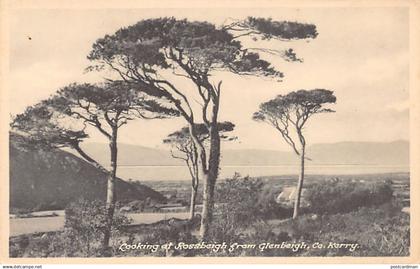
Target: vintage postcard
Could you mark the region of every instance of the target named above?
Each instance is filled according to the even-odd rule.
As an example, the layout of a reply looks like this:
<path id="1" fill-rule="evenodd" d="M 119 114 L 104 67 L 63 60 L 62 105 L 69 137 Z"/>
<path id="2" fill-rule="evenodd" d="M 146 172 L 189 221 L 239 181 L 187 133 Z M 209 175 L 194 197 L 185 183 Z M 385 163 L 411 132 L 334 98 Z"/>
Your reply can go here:
<path id="1" fill-rule="evenodd" d="M 2 1 L 0 5 L 1 113 L 1 263 L 223 263 L 373 263 L 412 264 L 420 261 L 419 237 L 419 159 L 420 1 L 413 1 L 108 1 Z"/>

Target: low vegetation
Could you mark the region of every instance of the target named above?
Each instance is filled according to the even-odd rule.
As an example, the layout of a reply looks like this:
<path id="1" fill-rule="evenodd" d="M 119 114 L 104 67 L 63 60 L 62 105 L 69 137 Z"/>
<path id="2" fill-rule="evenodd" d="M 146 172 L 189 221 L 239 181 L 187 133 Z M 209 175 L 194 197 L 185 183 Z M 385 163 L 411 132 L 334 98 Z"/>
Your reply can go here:
<path id="1" fill-rule="evenodd" d="M 393 192 L 391 182 L 383 182 L 367 183 L 361 184 L 357 182 L 350 182 L 346 181 L 342 182 L 333 182 L 329 183 L 324 181 L 317 184 L 315 184 L 308 188 L 307 200 L 310 204 L 310 210 L 315 213 L 320 214 L 325 214 L 346 213 L 357 210 L 362 207 L 370 207 L 379 205 L 390 202 L 393 198 Z"/>
<path id="2" fill-rule="evenodd" d="M 104 222 L 102 218 L 104 209 L 99 201 L 91 202 L 84 200 L 71 204 L 66 210 L 65 231 L 18 236 L 10 238 L 10 256 L 15 257 L 60 257 L 118 256 L 306 256 L 409 256 L 410 237 L 409 222 L 409 214 L 401 212 L 402 206 L 392 193 L 391 181 L 353 182 L 347 179 L 342 182 L 320 181 L 309 185 L 305 196 L 309 206 L 302 209 L 302 216 L 292 220 L 293 208 L 275 202 L 275 193 L 265 180 L 236 176 L 218 184 L 217 198 L 222 202 L 216 206 L 212 227 L 209 232 L 209 243 L 244 244 L 252 243 L 258 246 L 267 242 L 279 244 L 296 244 L 302 241 L 310 247 L 305 249 L 299 248 L 267 248 L 263 251 L 259 248 L 238 248 L 232 251 L 221 249 L 217 252 L 206 249 L 143 249 L 132 251 L 122 251 L 118 248 L 123 244 L 146 244 L 150 246 L 160 246 L 172 241 L 173 245 L 201 243 L 198 232 L 200 225 L 200 216 L 196 215 L 192 220 L 168 219 L 153 224 L 129 225 L 130 220 L 120 214 L 115 215 L 110 253 L 103 253 L 100 247 L 100 239 Z M 338 247 L 334 244 L 352 245 L 355 249 Z M 312 247 L 324 243 L 324 248 Z"/>

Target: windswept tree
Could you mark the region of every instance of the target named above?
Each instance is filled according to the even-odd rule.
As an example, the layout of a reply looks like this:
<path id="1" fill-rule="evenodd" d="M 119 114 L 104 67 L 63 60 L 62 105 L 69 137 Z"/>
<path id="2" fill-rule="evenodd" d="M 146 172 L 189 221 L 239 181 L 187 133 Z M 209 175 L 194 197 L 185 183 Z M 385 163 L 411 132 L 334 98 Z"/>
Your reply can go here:
<path id="1" fill-rule="evenodd" d="M 95 167 L 104 172 L 108 172 L 105 168 L 88 155 L 81 147 L 80 144 L 89 136 L 85 130 L 85 126 L 64 126 L 60 123 L 63 117 L 47 105 L 46 101 L 44 101 L 32 106 L 28 106 L 23 113 L 16 115 L 11 122 L 12 134 L 17 133 L 21 138 L 20 140 L 26 145 L 38 149 L 50 150 L 52 149 L 69 148 L 75 150 L 78 154 Z"/>
<path id="2" fill-rule="evenodd" d="M 213 214 L 215 185 L 218 176 L 220 157 L 220 136 L 218 126 L 222 81 L 217 79 L 216 73 L 225 71 L 240 75 L 249 75 L 281 79 L 284 75 L 260 57 L 259 53 L 274 53 L 289 61 L 299 61 L 294 52 L 289 49 L 282 53 L 276 50 L 246 47 L 241 42 L 242 40 L 273 39 L 284 41 L 315 38 L 317 34 L 315 25 L 250 17 L 244 20 L 236 21 L 217 27 L 211 23 L 168 18 L 146 19 L 128 27 L 122 28 L 112 35 L 107 35 L 97 40 L 94 44 L 88 58 L 93 64 L 87 70 L 111 70 L 127 83 L 136 85 L 146 93 L 158 97 L 163 97 L 172 101 L 189 126 L 189 131 L 198 152 L 199 172 L 203 181 L 203 207 L 200 232 L 202 238 L 206 237 Z M 209 151 L 208 155 L 196 129 L 197 123 L 203 123 L 209 132 Z M 192 106 L 198 98 L 201 106 L 198 110 Z M 195 90 L 191 91 L 186 85 L 191 85 Z M 182 88 L 178 86 L 183 78 Z"/>
<path id="3" fill-rule="evenodd" d="M 51 147 L 69 147 L 75 150 L 86 160 L 102 170 L 107 171 L 101 165 L 80 148 L 80 142 L 88 136 L 85 130 L 87 125 L 92 126 L 108 139 L 110 151 L 110 168 L 108 172 L 106 205 L 107 211 L 107 222 L 105 226 L 102 245 L 104 250 L 108 249 L 110 238 L 116 198 L 115 193 L 115 186 L 117 167 L 117 146 L 118 130 L 129 121 L 136 118 L 151 119 L 178 115 L 178 111 L 164 105 L 146 96 L 137 89 L 131 87 L 125 83 L 116 81 L 99 85 L 83 84 L 72 84 L 61 89 L 54 95 L 34 106 L 27 108 L 24 113 L 16 116 L 12 124 L 13 128 L 25 133 L 32 142 Z"/>
<path id="4" fill-rule="evenodd" d="M 279 95 L 273 99 L 261 104 L 258 111 L 254 113 L 253 118 L 254 120 L 268 123 L 278 131 L 286 142 L 300 158 L 300 170 L 298 182 L 296 190 L 296 195 L 293 214 L 293 218 L 296 218 L 299 214 L 301 196 L 304 179 L 304 175 L 306 141 L 304 135 L 304 127 L 310 117 L 316 114 L 323 113 L 329 113 L 335 111 L 323 106 L 336 102 L 336 98 L 332 91 L 323 89 L 314 89 L 312 90 L 300 90 L 289 93 L 285 95 Z"/>
<path id="5" fill-rule="evenodd" d="M 191 188 L 190 211 L 190 219 L 194 219 L 197 193 L 200 179 L 198 162 L 199 162 L 197 147 L 190 135 L 189 126 L 181 128 L 181 129 L 170 134 L 162 142 L 171 146 L 171 154 L 173 158 L 180 159 L 184 161 L 189 171 L 191 178 Z M 228 136 L 226 133 L 234 130 L 234 124 L 230 122 L 223 122 L 218 124 L 218 128 L 221 140 L 230 141 L 235 140 L 236 136 Z M 206 151 L 207 149 L 209 134 L 208 130 L 204 124 L 196 124 L 195 128 L 197 132 L 198 139 L 205 145 Z"/>

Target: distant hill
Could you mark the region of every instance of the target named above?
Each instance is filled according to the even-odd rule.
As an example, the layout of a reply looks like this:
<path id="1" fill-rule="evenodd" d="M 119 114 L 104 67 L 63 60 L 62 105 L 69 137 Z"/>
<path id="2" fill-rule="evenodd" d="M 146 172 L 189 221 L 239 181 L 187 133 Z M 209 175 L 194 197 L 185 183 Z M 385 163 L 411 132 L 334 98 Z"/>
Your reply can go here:
<path id="1" fill-rule="evenodd" d="M 164 150 L 151 148 L 142 146 L 119 143 L 118 146 L 118 164 L 121 165 L 182 165 L 185 163 L 178 159 L 172 158 L 169 152 Z M 104 166 L 110 166 L 110 159 L 109 148 L 107 144 L 99 143 L 83 143 L 82 148 L 87 152 L 93 156 Z"/>
<path id="2" fill-rule="evenodd" d="M 316 144 L 308 148 L 309 156 L 317 163 L 326 163 L 349 164 L 368 164 L 391 165 L 409 165 L 409 141 L 399 140 L 397 141 L 383 143 L 377 142 L 343 142 L 327 144 Z"/>
<path id="3" fill-rule="evenodd" d="M 72 154 L 61 150 L 45 151 L 32 148 L 25 143 L 21 136 L 10 134 L 10 205 L 11 211 L 22 210 L 42 210 L 63 209 L 69 202 L 74 201 L 81 197 L 89 199 L 98 199 L 105 200 L 106 194 L 106 173 L 100 171 L 88 163 Z M 118 179 L 116 186 L 116 190 L 117 200 L 123 201 L 127 201 L 151 199 L 152 201 L 163 202 L 165 199 L 161 194 L 146 186 L 138 183 L 135 184 Z"/>
<path id="4" fill-rule="evenodd" d="M 341 142 L 335 143 L 315 144 L 308 147 L 306 155 L 312 159 L 311 164 L 336 164 L 387 165 L 409 165 L 409 141 L 399 140 L 391 142 Z M 245 149 L 243 150 L 223 150 L 222 155 L 222 165 L 247 165 L 251 166 L 266 165 L 275 165 L 296 164 L 298 160 L 292 151 L 261 150 L 259 149 Z M 118 163 L 121 165 L 183 165 L 182 161 L 172 158 L 169 152 L 164 150 L 150 148 L 142 146 L 125 144 L 120 144 L 119 149 L 119 158 Z M 86 143 L 83 148 L 98 159 L 103 165 L 109 165 L 109 159 L 108 146 L 104 144 L 94 143 Z"/>

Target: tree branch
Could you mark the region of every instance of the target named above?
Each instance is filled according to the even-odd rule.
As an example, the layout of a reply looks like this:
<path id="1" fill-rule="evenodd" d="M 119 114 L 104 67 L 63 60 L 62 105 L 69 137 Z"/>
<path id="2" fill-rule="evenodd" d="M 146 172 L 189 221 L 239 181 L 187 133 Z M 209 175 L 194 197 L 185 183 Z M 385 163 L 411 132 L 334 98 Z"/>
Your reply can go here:
<path id="1" fill-rule="evenodd" d="M 300 154 L 293 140 L 289 135 L 287 122 L 282 121 L 282 123 L 284 127 L 283 130 L 279 125 L 277 120 L 273 118 L 271 118 L 270 120 L 269 118 L 270 123 L 279 131 L 284 139 L 292 148 L 297 155 L 300 156 Z"/>
<path id="2" fill-rule="evenodd" d="M 104 172 L 108 173 L 110 172 L 106 169 L 100 164 L 92 158 L 84 151 L 81 149 L 79 143 L 75 143 L 71 145 L 73 149 L 75 149 L 80 155 L 81 156 L 87 161 L 93 165 L 100 170 Z"/>

